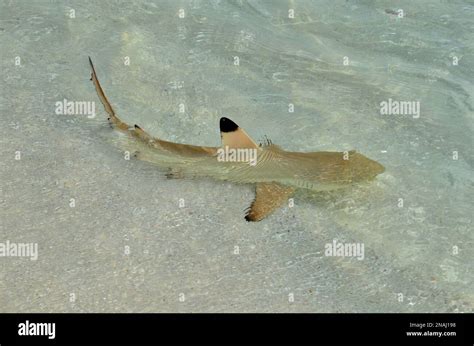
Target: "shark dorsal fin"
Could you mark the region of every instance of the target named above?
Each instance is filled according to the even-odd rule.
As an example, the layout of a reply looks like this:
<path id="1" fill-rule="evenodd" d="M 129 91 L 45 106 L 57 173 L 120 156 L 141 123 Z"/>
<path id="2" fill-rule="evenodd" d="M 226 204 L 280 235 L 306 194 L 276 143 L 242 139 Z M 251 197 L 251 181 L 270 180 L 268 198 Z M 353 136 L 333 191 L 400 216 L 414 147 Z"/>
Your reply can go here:
<path id="1" fill-rule="evenodd" d="M 260 221 L 279 207 L 285 203 L 295 190 L 294 188 L 275 183 L 256 183 L 256 193 L 255 198 L 245 217 L 246 221 Z"/>
<path id="2" fill-rule="evenodd" d="M 223 147 L 227 146 L 230 148 L 258 148 L 259 146 L 249 137 L 247 133 L 231 120 L 227 118 L 223 117 L 220 120 L 220 128 L 222 143 Z"/>

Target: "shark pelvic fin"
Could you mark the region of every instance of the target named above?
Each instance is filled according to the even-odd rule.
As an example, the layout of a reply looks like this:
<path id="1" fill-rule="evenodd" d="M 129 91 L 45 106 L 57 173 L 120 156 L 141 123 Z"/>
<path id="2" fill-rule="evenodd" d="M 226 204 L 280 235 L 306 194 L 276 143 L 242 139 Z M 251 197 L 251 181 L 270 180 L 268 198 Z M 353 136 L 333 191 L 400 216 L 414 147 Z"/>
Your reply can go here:
<path id="1" fill-rule="evenodd" d="M 295 190 L 294 188 L 281 185 L 277 183 L 256 183 L 256 195 L 245 217 L 246 221 L 260 221 L 270 214 L 276 209 L 285 203 Z"/>
<path id="2" fill-rule="evenodd" d="M 230 119 L 223 117 L 220 120 L 220 127 L 222 143 L 223 147 L 227 146 L 230 148 L 244 148 L 253 149 L 259 147 L 246 132 Z"/>

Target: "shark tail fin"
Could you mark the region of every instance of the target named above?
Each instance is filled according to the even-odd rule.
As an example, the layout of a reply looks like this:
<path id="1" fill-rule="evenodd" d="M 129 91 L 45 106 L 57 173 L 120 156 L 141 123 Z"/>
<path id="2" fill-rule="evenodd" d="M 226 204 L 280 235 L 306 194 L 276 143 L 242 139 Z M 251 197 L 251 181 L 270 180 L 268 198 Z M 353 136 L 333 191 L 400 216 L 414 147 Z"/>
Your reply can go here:
<path id="1" fill-rule="evenodd" d="M 140 139 L 145 142 L 149 143 L 148 142 L 153 139 L 152 137 L 137 125 L 131 126 L 121 120 L 116 114 L 112 106 L 108 100 L 101 86 L 96 73 L 94 66 L 90 57 L 89 56 L 89 61 L 91 68 L 91 80 L 95 87 L 96 92 L 108 115 L 108 120 L 111 125 L 120 130 Z"/>
<path id="2" fill-rule="evenodd" d="M 92 70 L 91 75 L 91 80 L 95 87 L 98 96 L 105 109 L 109 116 L 108 119 L 110 123 L 120 129 L 125 131 L 129 129 L 129 125 L 121 121 L 116 115 L 114 110 L 112 106 L 105 95 L 98 79 L 94 66 L 90 57 L 89 58 L 89 62 Z"/>
<path id="3" fill-rule="evenodd" d="M 284 186 L 277 183 L 257 183 L 256 188 L 256 194 L 255 198 L 247 212 L 245 218 L 248 221 L 260 221 L 270 214 L 279 207 L 283 205 L 288 198 L 294 193 L 295 189 L 291 187 Z"/>
<path id="4" fill-rule="evenodd" d="M 98 96 L 105 110 L 108 114 L 108 119 L 110 124 L 117 129 L 133 137 L 138 139 L 143 143 L 155 149 L 160 149 L 164 152 L 182 155 L 189 157 L 202 156 L 212 156 L 216 154 L 217 148 L 211 147 L 189 145 L 170 142 L 155 138 L 150 135 L 137 125 L 131 126 L 120 119 L 116 114 L 112 106 L 108 100 L 100 84 L 93 64 L 89 56 L 89 61 L 91 68 L 91 78 Z M 139 155 L 138 158 L 144 157 L 143 155 Z"/>

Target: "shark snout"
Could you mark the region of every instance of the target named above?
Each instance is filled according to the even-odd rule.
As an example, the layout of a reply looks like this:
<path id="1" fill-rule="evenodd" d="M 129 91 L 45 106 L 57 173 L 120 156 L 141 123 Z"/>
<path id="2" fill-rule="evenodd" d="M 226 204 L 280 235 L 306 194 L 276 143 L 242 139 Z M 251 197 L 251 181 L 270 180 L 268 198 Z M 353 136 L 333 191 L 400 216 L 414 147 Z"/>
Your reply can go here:
<path id="1" fill-rule="evenodd" d="M 368 158 L 361 154 L 357 153 L 353 156 L 352 162 L 354 169 L 355 176 L 353 177 L 355 181 L 370 180 L 374 179 L 378 175 L 385 171 L 385 167 L 381 164 L 374 160 Z"/>
<path id="2" fill-rule="evenodd" d="M 381 164 L 375 161 L 373 161 L 374 165 L 374 171 L 376 175 L 381 174 L 385 171 L 385 167 Z"/>
<path id="3" fill-rule="evenodd" d="M 369 159 L 367 159 L 367 171 L 369 175 L 369 178 L 374 178 L 378 175 L 383 173 L 385 171 L 385 167 L 381 164 L 373 160 Z"/>

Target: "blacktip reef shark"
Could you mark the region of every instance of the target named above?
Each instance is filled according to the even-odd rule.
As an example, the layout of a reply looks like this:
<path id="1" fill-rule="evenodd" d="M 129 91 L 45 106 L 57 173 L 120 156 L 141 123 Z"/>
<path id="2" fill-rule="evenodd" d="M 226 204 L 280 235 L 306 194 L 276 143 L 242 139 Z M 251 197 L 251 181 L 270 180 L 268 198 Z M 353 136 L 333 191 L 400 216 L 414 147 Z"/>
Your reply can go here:
<path id="1" fill-rule="evenodd" d="M 133 143 L 137 159 L 154 163 L 160 167 L 169 170 L 167 176 L 171 178 L 194 177 L 208 177 L 219 180 L 242 184 L 255 184 L 256 188 L 255 199 L 245 213 L 245 220 L 250 221 L 260 221 L 288 201 L 297 189 L 308 189 L 316 191 L 325 191 L 341 188 L 355 183 L 373 180 L 376 176 L 384 171 L 384 166 L 355 151 L 343 152 L 288 152 L 267 140 L 259 145 L 241 128 L 233 121 L 225 117 L 220 118 L 220 127 L 222 147 L 208 147 L 176 143 L 154 138 L 137 125 L 131 126 L 122 121 L 115 112 L 107 98 L 99 82 L 94 66 L 89 58 L 92 71 L 91 78 L 99 98 L 107 113 L 109 122 L 115 129 L 127 134 L 128 144 Z M 255 150 L 257 159 L 250 163 L 219 160 L 224 147 L 226 151 L 233 150 Z"/>

